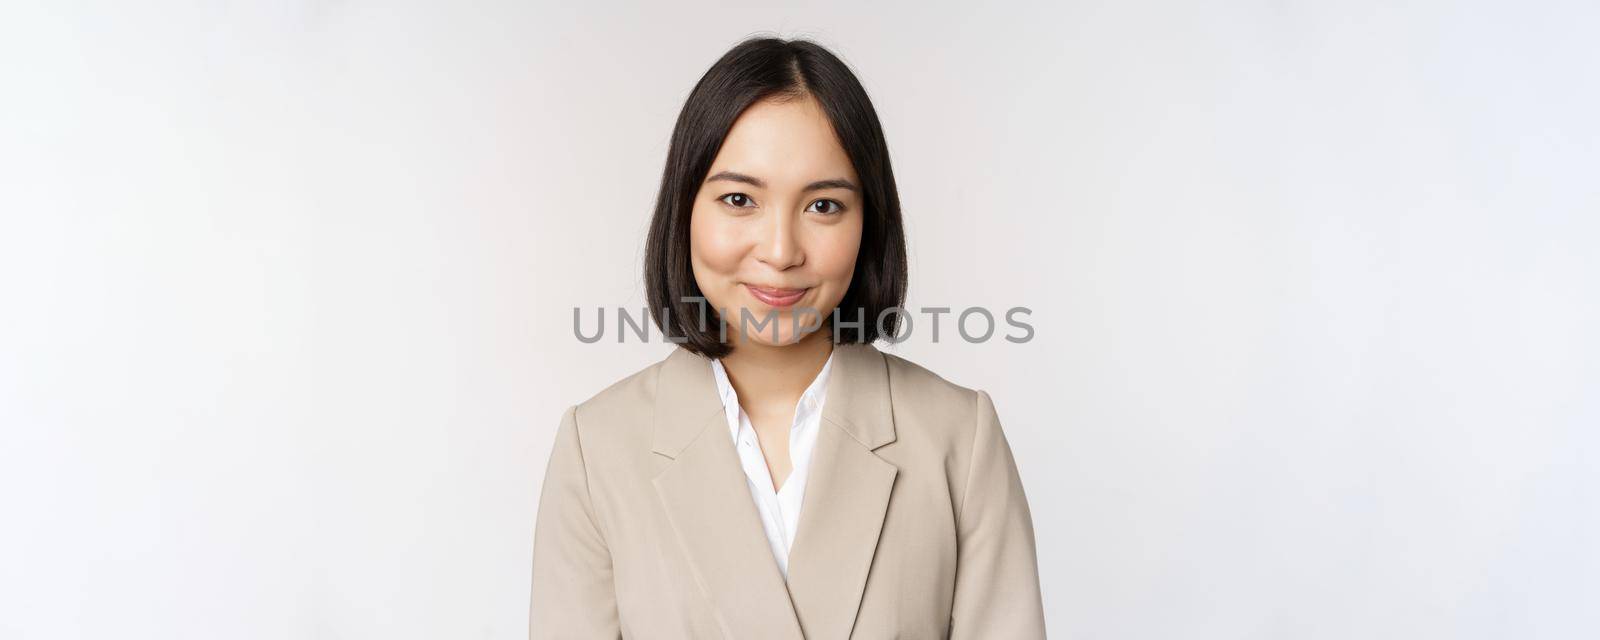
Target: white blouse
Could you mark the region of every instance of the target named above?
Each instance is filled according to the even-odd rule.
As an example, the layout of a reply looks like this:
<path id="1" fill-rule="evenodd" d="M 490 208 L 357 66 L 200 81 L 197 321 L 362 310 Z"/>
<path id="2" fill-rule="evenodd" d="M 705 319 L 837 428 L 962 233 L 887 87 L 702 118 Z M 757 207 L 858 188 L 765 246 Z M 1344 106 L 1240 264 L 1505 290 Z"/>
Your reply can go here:
<path id="1" fill-rule="evenodd" d="M 720 360 L 712 360 L 713 372 L 735 446 L 769 543 L 782 574 L 787 577 L 788 557 L 798 526 L 810 461 L 817 439 L 826 392 L 826 386 L 833 358 L 831 353 L 827 362 L 799 399 L 790 431 L 789 450 L 792 470 L 779 491 L 774 491 L 772 480 L 752 424 L 739 403 L 737 395 Z"/>

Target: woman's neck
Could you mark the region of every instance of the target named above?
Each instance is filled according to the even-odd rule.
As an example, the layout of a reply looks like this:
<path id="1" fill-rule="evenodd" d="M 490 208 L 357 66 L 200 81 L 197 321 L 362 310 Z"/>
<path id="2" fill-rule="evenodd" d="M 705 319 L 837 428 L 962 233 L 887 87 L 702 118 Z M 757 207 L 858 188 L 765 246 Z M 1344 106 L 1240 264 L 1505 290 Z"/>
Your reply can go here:
<path id="1" fill-rule="evenodd" d="M 736 345 L 732 353 L 720 359 L 742 404 L 777 403 L 786 406 L 796 403 L 827 362 L 834 348 L 831 338 L 831 330 L 826 326 L 804 336 L 801 340 L 792 344 L 777 346 L 744 341 Z"/>

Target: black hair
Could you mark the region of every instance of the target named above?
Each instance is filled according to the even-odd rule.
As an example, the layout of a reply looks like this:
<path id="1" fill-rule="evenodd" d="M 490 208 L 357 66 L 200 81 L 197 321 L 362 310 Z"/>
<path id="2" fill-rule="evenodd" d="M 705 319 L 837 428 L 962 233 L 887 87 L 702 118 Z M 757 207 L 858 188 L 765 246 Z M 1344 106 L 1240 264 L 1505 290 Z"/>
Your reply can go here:
<path id="1" fill-rule="evenodd" d="M 656 324 L 667 335 L 682 340 L 686 349 L 715 359 L 729 354 L 733 347 L 722 339 L 720 314 L 706 303 L 692 273 L 689 225 L 693 202 L 733 123 L 748 107 L 766 98 L 817 100 L 858 175 L 864 204 L 862 236 L 852 280 L 835 313 L 839 329 L 832 331 L 837 342 L 871 343 L 885 336 L 896 337 L 908 280 L 907 253 L 899 201 L 885 138 L 875 110 L 862 85 L 845 63 L 827 49 L 808 40 L 761 37 L 741 41 L 711 66 L 689 94 L 674 127 L 647 240 L 644 275 L 650 309 Z"/>

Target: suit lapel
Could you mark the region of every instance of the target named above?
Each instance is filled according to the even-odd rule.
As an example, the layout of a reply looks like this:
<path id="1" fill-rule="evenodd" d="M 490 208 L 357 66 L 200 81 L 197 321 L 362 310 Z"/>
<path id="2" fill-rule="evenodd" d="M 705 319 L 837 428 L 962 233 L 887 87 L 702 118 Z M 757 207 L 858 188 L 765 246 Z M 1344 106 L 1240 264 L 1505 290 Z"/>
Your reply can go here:
<path id="1" fill-rule="evenodd" d="M 844 344 L 835 346 L 835 369 L 828 382 L 822 424 L 812 462 L 796 539 L 790 553 L 788 587 L 801 626 L 808 638 L 849 638 L 872 563 L 898 468 L 874 454 L 873 450 L 895 441 L 886 362 L 882 353 L 870 345 Z"/>
<path id="2" fill-rule="evenodd" d="M 730 437 L 708 359 L 678 347 L 661 368 L 656 394 L 657 406 L 653 451 L 674 460 L 653 480 L 657 494 L 698 581 L 713 604 L 725 635 L 732 638 L 804 639 L 783 579 L 769 547 Z"/>
<path id="3" fill-rule="evenodd" d="M 870 344 L 838 344 L 827 388 L 822 421 L 810 467 L 797 537 L 791 550 L 787 586 L 772 556 L 725 421 L 708 359 L 678 347 L 664 362 L 657 385 L 653 451 L 674 460 L 653 480 L 660 500 L 703 589 L 714 604 L 725 634 L 733 638 L 819 639 L 846 638 L 851 634 L 898 470 L 872 451 L 896 440 L 885 356 Z"/>

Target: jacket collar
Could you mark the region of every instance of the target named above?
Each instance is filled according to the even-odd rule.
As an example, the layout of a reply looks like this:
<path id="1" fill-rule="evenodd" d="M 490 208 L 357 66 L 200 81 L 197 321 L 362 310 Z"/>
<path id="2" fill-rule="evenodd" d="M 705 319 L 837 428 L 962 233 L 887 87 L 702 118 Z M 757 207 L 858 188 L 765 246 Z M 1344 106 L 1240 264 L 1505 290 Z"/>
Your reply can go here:
<path id="1" fill-rule="evenodd" d="M 883 353 L 871 344 L 835 344 L 826 388 L 823 419 L 842 429 L 854 440 L 871 451 L 895 441 L 887 367 Z M 721 414 L 723 406 L 709 359 L 679 346 L 665 359 L 660 369 L 655 396 L 653 451 L 673 459 L 700 434 L 708 415 Z"/>
<path id="2" fill-rule="evenodd" d="M 823 425 L 811 460 L 798 534 L 790 553 L 789 575 L 786 583 L 768 546 L 732 441 L 712 426 L 726 423 L 709 359 L 679 347 L 662 363 L 656 381 L 653 452 L 672 459 L 652 481 L 672 529 L 726 636 L 801 640 L 805 637 L 848 637 L 854 624 L 898 469 L 872 452 L 896 440 L 886 356 L 869 344 L 836 344 L 823 412 Z"/>

